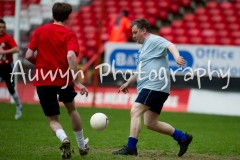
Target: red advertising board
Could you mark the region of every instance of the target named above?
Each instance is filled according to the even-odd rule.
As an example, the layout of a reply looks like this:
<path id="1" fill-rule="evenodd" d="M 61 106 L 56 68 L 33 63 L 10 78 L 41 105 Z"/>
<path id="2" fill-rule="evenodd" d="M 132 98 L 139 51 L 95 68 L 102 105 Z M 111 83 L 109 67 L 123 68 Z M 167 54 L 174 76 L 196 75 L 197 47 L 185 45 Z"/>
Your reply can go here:
<path id="1" fill-rule="evenodd" d="M 130 109 L 137 96 L 137 92 L 135 88 L 129 88 L 129 94 L 118 93 L 118 87 L 98 87 L 95 98 L 95 103 L 96 107 L 105 108 Z M 187 112 L 187 110 L 189 95 L 190 90 L 188 89 L 172 89 L 170 95 L 168 99 L 165 103 L 162 111 L 183 112 Z M 20 96 L 22 102 L 25 103 L 35 104 L 39 103 L 38 97 L 36 92 L 36 88 L 30 83 L 25 84 L 23 83 L 18 83 L 18 92 Z M 75 101 L 77 106 L 91 107 L 93 98 L 93 88 L 89 86 L 90 87 L 86 87 L 89 89 L 89 93 L 88 97 L 84 96 L 82 96 L 79 94 L 75 97 Z M 10 102 L 11 97 L 8 92 L 6 85 L 4 83 L 0 83 L 0 102 Z"/>

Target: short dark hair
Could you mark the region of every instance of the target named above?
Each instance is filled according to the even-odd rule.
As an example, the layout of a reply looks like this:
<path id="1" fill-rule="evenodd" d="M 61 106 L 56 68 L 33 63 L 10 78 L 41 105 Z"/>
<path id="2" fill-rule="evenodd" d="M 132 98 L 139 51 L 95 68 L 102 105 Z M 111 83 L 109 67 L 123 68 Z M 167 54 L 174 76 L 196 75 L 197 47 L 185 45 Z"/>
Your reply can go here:
<path id="1" fill-rule="evenodd" d="M 136 25 L 137 25 L 138 28 L 142 30 L 143 29 L 145 28 L 147 32 L 151 33 L 151 28 L 150 24 L 146 19 L 142 18 L 134 20 L 131 24 L 131 28 Z"/>
<path id="2" fill-rule="evenodd" d="M 126 10 L 122 10 L 122 12 L 124 16 L 128 17 L 128 11 Z"/>
<path id="3" fill-rule="evenodd" d="M 67 20 L 72 11 L 72 6 L 70 4 L 63 2 L 57 2 L 53 4 L 52 10 L 53 18 L 57 21 L 59 21 L 64 22 L 62 21 Z"/>
<path id="4" fill-rule="evenodd" d="M 2 19 L 0 19 L 0 23 L 2 23 L 6 24 L 4 20 Z"/>

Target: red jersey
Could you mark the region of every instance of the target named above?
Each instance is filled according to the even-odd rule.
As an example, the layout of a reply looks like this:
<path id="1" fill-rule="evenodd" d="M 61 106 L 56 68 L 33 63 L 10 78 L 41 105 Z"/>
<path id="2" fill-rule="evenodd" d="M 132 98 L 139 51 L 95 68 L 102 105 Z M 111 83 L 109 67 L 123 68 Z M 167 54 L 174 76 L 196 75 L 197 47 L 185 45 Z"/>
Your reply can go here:
<path id="1" fill-rule="evenodd" d="M 1 49 L 6 50 L 16 47 L 17 45 L 14 39 L 8 34 L 6 33 L 1 36 L 0 37 L 0 48 L 3 48 Z M 9 64 L 11 64 L 13 62 L 13 58 L 12 54 L 3 54 L 5 55 L 0 55 L 0 65 Z"/>
<path id="2" fill-rule="evenodd" d="M 68 85 L 72 84 L 72 78 L 71 73 L 72 72 L 68 71 L 69 65 L 67 59 L 67 51 L 74 51 L 78 57 L 79 47 L 76 35 L 65 27 L 60 25 L 54 24 L 48 24 L 37 28 L 33 35 L 29 44 L 28 43 L 28 48 L 34 51 L 37 50 L 36 61 L 36 66 L 34 76 L 36 76 L 40 79 L 37 80 L 35 77 L 33 84 L 36 86 L 46 86 L 50 85 L 55 86 L 65 86 L 68 80 Z M 52 72 L 53 78 L 49 75 L 47 77 L 48 72 Z M 64 74 L 68 72 L 69 74 L 68 79 Z M 59 70 L 61 70 L 61 75 Z M 56 73 L 56 77 L 54 77 L 55 75 Z"/>

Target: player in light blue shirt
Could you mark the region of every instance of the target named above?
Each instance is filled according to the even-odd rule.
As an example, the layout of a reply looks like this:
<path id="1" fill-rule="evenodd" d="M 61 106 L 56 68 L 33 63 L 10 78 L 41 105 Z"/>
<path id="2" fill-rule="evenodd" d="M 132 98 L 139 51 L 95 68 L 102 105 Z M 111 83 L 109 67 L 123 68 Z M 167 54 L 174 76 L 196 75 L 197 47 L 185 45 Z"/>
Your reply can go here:
<path id="1" fill-rule="evenodd" d="M 141 117 L 144 116 L 144 123 L 147 128 L 156 132 L 171 136 L 179 143 L 180 149 L 178 156 L 181 156 L 187 151 L 188 147 L 192 140 L 192 135 L 183 133 L 182 131 L 172 127 L 171 125 L 164 122 L 157 121 L 161 111 L 164 103 L 167 99 L 170 93 L 170 77 L 168 61 L 167 55 L 169 50 L 171 52 L 176 62 L 180 66 L 184 66 L 186 62 L 183 57 L 181 57 L 175 45 L 163 38 L 159 36 L 151 34 L 151 28 L 149 22 L 145 19 L 137 19 L 132 22 L 131 26 L 133 37 L 137 43 L 142 44 L 142 47 L 139 49 L 137 61 L 137 72 L 124 84 L 119 88 L 119 92 L 128 93 L 128 87 L 136 81 L 137 83 L 138 96 L 131 109 L 131 116 L 130 135 L 128 138 L 128 143 L 122 149 L 113 152 L 113 154 L 130 155 L 138 155 L 136 144 L 137 146 L 138 139 L 141 129 Z"/>

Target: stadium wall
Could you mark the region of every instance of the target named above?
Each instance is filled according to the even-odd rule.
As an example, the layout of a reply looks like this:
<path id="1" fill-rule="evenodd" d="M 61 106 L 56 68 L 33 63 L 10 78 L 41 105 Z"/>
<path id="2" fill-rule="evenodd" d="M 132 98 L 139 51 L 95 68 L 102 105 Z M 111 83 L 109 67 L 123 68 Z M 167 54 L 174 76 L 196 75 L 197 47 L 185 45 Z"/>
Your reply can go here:
<path id="1" fill-rule="evenodd" d="M 239 108 L 240 100 L 240 93 L 238 92 L 212 91 L 210 90 L 196 89 L 171 89 L 171 94 L 168 99 L 164 104 L 163 111 L 170 112 L 188 112 L 210 114 L 227 115 L 236 116 L 240 116 L 240 106 Z M 129 88 L 129 94 L 118 93 L 118 87 L 99 87 L 96 94 L 96 98 L 95 102 L 97 108 L 105 108 L 126 109 L 130 109 L 137 95 L 136 88 Z M 25 84 L 19 81 L 18 86 L 18 92 L 23 103 L 34 104 L 39 104 L 39 100 L 36 91 L 35 87 L 30 83 Z M 75 99 L 77 107 L 92 107 L 93 91 L 93 87 L 88 87 L 90 92 L 88 97 L 82 96 L 78 94 Z M 0 102 L 6 102 L 10 103 L 11 97 L 4 83 L 0 83 Z"/>

